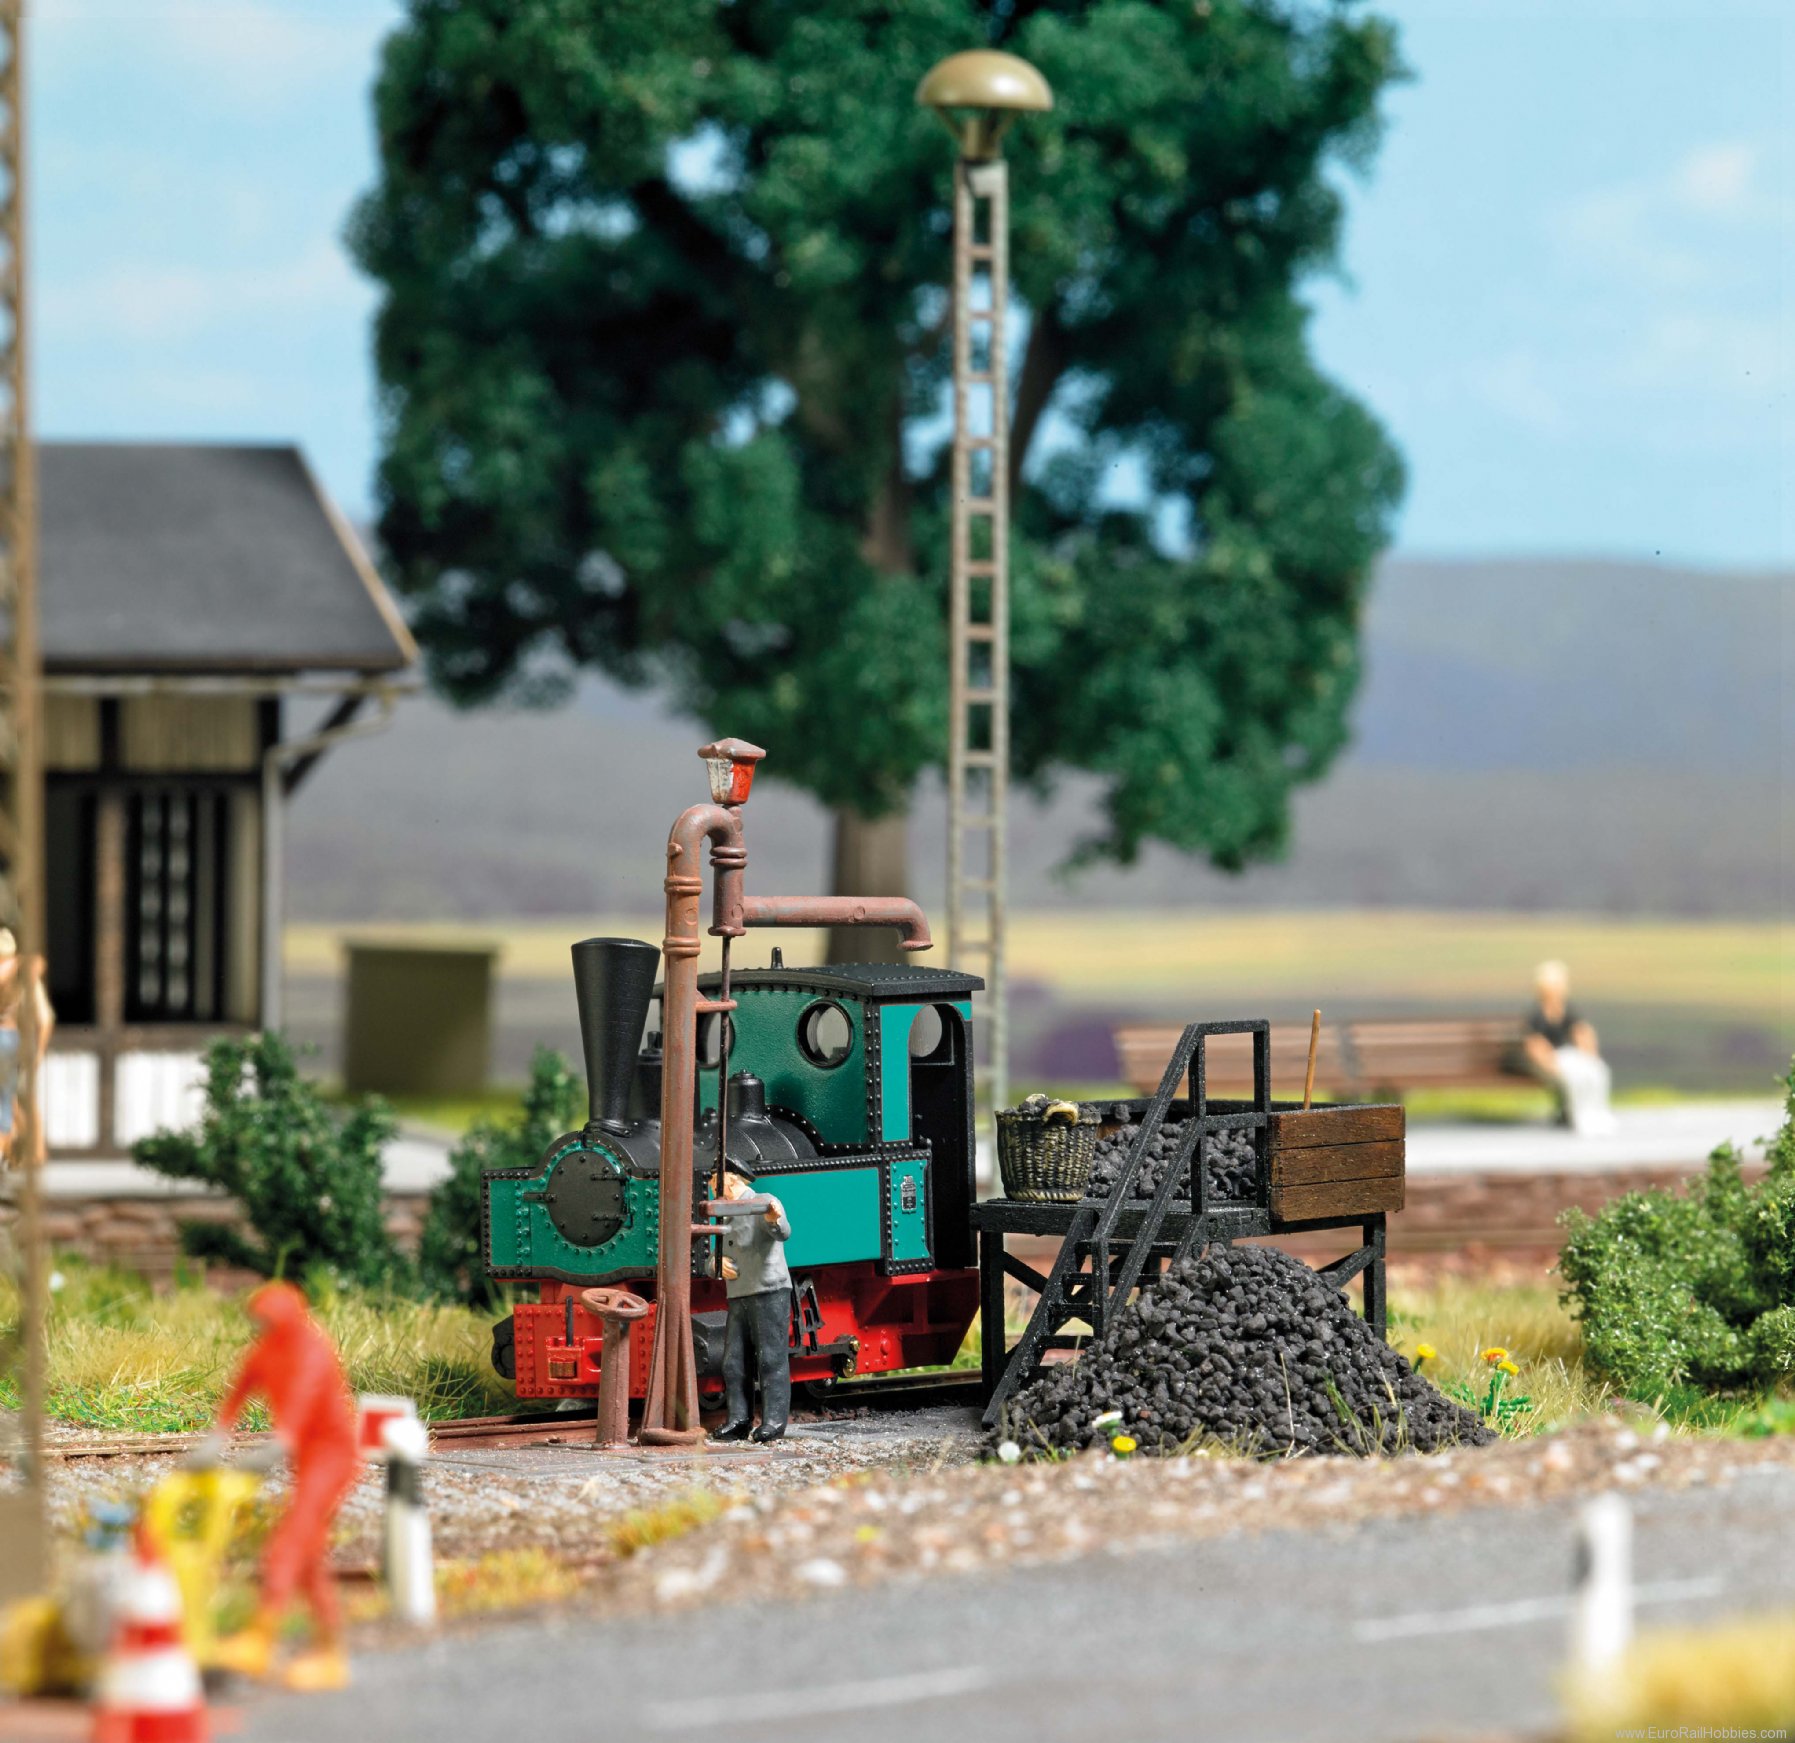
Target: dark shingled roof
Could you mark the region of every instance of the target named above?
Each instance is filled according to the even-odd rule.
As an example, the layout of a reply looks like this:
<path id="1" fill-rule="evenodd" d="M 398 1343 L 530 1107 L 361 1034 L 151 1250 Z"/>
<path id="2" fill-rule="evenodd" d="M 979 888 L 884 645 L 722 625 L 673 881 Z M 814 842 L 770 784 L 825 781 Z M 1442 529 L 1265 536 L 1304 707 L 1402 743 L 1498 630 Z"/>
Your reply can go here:
<path id="1" fill-rule="evenodd" d="M 416 654 L 410 636 L 364 554 L 293 446 L 45 443 L 38 445 L 42 640 L 45 668 L 52 672 L 295 672 L 305 670 L 388 672 L 408 665 Z"/>

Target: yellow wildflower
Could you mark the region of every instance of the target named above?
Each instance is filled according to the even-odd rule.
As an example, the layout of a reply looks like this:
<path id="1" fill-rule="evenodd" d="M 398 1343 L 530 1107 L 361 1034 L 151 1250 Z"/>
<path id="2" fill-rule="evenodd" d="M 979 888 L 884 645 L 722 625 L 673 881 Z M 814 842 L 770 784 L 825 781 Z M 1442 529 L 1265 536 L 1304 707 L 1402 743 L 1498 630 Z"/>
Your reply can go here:
<path id="1" fill-rule="evenodd" d="M 1496 1364 L 1499 1371 L 1510 1376 L 1518 1375 L 1519 1370 L 1517 1365 L 1511 1360 L 1504 1360 Z"/>
<path id="2" fill-rule="evenodd" d="M 1416 1361 L 1425 1361 L 1435 1359 L 1437 1352 L 1436 1348 L 1428 1343 L 1422 1343 L 1417 1346 L 1416 1353 Z"/>
<path id="3" fill-rule="evenodd" d="M 1506 1348 L 1499 1346 L 1492 1346 L 1481 1351 L 1481 1359 L 1492 1365 L 1498 1364 L 1508 1359 L 1510 1353 Z"/>
<path id="4" fill-rule="evenodd" d="M 1115 1435 L 1111 1441 L 1112 1450 L 1119 1456 L 1126 1456 L 1133 1453 L 1137 1448 L 1137 1443 L 1134 1437 L 1124 1433 Z"/>

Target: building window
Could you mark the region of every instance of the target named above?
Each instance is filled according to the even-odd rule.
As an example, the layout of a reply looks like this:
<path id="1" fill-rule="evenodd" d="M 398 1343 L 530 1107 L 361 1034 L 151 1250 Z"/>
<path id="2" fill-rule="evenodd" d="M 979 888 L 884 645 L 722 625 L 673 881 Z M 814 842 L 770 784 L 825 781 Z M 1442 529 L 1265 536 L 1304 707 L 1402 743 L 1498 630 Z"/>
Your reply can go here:
<path id="1" fill-rule="evenodd" d="M 95 1021 L 95 871 L 96 799 L 94 791 L 47 781 L 45 804 L 45 859 L 48 872 L 45 906 L 48 993 L 60 1023 L 87 1024 Z"/>
<path id="2" fill-rule="evenodd" d="M 132 791 L 127 800 L 125 1013 L 127 1021 L 145 1023 L 220 1021 L 226 1014 L 228 961 L 231 940 L 230 795 L 223 789 L 167 787 Z"/>

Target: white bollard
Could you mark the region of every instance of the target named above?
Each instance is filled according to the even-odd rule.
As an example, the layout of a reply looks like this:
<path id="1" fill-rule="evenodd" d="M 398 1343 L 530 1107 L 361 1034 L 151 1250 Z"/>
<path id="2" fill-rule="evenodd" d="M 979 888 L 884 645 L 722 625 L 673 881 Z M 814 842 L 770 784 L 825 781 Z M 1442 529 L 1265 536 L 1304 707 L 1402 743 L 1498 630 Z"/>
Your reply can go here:
<path id="1" fill-rule="evenodd" d="M 1629 1648 L 1633 1631 L 1632 1564 L 1632 1514 L 1629 1504 L 1618 1494 L 1606 1494 L 1586 1504 L 1579 1519 L 1574 1601 L 1570 1645 L 1572 1668 L 1582 1675 L 1599 1676 L 1609 1671 Z"/>
<path id="2" fill-rule="evenodd" d="M 388 1473 L 384 1552 L 385 1573 L 393 1614 L 402 1621 L 425 1626 L 436 1619 L 431 1528 L 422 1485 L 423 1466 L 428 1450 L 428 1432 L 418 1419 L 400 1417 L 386 1423 L 382 1433 Z"/>

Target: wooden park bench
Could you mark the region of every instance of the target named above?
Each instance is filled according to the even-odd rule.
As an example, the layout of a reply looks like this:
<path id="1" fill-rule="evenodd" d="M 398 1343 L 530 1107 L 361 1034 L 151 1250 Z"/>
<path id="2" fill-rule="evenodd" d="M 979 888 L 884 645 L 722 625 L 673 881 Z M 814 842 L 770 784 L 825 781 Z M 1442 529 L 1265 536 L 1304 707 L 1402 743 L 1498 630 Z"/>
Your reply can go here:
<path id="1" fill-rule="evenodd" d="M 1421 1088 L 1472 1088 L 1513 1084 L 1525 1075 L 1515 1068 L 1523 1030 L 1518 1018 L 1368 1020 L 1322 1023 L 1317 1048 L 1316 1085 L 1332 1095 L 1363 1099 Z M 1182 1031 L 1177 1024 L 1125 1024 L 1114 1032 L 1121 1077 L 1139 1094 L 1154 1091 Z M 1309 1046 L 1309 1023 L 1272 1024 L 1270 1042 L 1273 1095 L 1301 1099 Z M 1208 1089 L 1216 1095 L 1235 1096 L 1252 1093 L 1251 1051 L 1239 1037 L 1217 1037 L 1209 1052 Z"/>

